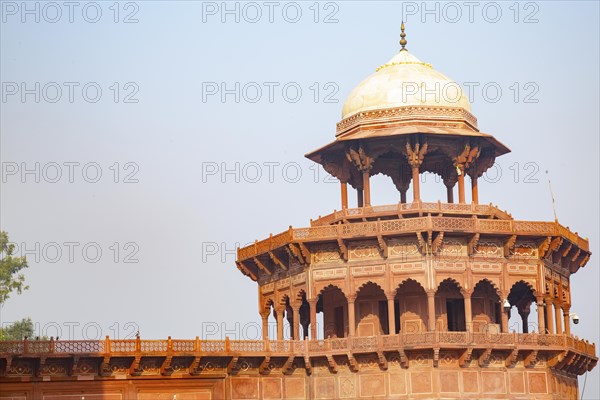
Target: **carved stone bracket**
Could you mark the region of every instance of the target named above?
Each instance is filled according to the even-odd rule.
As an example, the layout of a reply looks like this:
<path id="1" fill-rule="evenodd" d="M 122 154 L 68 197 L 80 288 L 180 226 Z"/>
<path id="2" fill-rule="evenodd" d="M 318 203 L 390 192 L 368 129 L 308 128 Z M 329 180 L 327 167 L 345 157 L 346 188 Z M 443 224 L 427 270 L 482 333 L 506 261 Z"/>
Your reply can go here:
<path id="1" fill-rule="evenodd" d="M 348 249 L 346 245 L 342 239 L 338 237 L 337 242 L 339 247 L 340 253 L 340 255 L 344 261 L 348 261 Z"/>
<path id="2" fill-rule="evenodd" d="M 167 376 L 171 375 L 174 371 L 174 370 L 171 364 L 172 362 L 172 356 L 166 356 L 160 368 L 160 371 L 161 375 Z"/>
<path id="3" fill-rule="evenodd" d="M 381 235 L 377 235 L 377 241 L 379 246 L 379 250 L 382 257 L 387 259 L 388 257 L 388 246 L 385 240 Z"/>
<path id="4" fill-rule="evenodd" d="M 480 355 L 478 359 L 478 363 L 480 367 L 484 367 L 488 366 L 490 361 L 492 350 L 492 348 L 486 348 Z"/>
<path id="5" fill-rule="evenodd" d="M 305 367 L 306 371 L 308 375 L 312 374 L 312 366 L 310 362 L 310 358 L 308 355 L 304 355 Z"/>
<path id="6" fill-rule="evenodd" d="M 227 374 L 235 374 L 240 368 L 238 364 L 239 358 L 238 356 L 233 356 L 227 365 L 226 372 L 227 370 Z"/>
<path id="7" fill-rule="evenodd" d="M 473 349 L 472 347 L 468 347 L 468 348 L 464 350 L 464 351 L 459 358 L 458 362 L 460 367 L 464 368 L 468 366 L 471 360 Z"/>
<path id="8" fill-rule="evenodd" d="M 259 374 L 268 374 L 268 372 L 270 372 L 269 364 L 270 364 L 271 357 L 266 355 L 260 364 L 258 370 L 259 370 Z"/>
<path id="9" fill-rule="evenodd" d="M 438 232 L 438 233 L 432 243 L 432 254 L 437 254 L 440 247 L 443 241 L 444 233 L 445 232 Z"/>
<path id="10" fill-rule="evenodd" d="M 285 374 L 290 374 L 293 370 L 293 364 L 295 357 L 296 356 L 290 356 L 286 361 L 283 366 L 282 368 L 282 372 Z"/>
<path id="11" fill-rule="evenodd" d="M 524 362 L 524 366 L 527 368 L 532 368 L 536 365 L 538 361 L 537 356 L 538 356 L 538 352 L 537 350 L 533 350 L 529 352 L 529 354 L 525 357 Z"/>
<path id="12" fill-rule="evenodd" d="M 141 360 L 141 356 L 136 356 L 133 361 L 130 367 L 130 374 L 134 376 L 138 376 L 141 375 L 142 371 L 140 367 Z"/>
<path id="13" fill-rule="evenodd" d="M 384 353 L 382 351 L 378 351 L 377 354 L 379 367 L 383 370 L 387 370 L 388 368 L 388 362 L 386 358 Z"/>
<path id="14" fill-rule="evenodd" d="M 506 241 L 504 245 L 504 255 L 505 257 L 509 257 L 514 251 L 515 243 L 516 243 L 517 235 L 511 235 Z"/>
<path id="15" fill-rule="evenodd" d="M 349 368 L 354 372 L 358 372 L 360 369 L 359 365 L 352 353 L 347 353 L 347 355 L 349 363 Z"/>
<path id="16" fill-rule="evenodd" d="M 254 257 L 253 260 L 256 265 L 268 275 L 271 276 L 272 274 L 270 270 L 256 257 Z"/>
<path id="17" fill-rule="evenodd" d="M 469 256 L 472 256 L 474 254 L 478 244 L 480 238 L 480 234 L 478 233 L 474 234 L 473 234 L 469 240 L 468 245 L 468 252 Z"/>
<path id="18" fill-rule="evenodd" d="M 272 251 L 269 251 L 268 254 L 272 261 L 284 270 L 286 270 L 287 272 L 288 268 L 287 265 L 280 260 Z"/>
<path id="19" fill-rule="evenodd" d="M 333 356 L 328 354 L 329 355 L 326 355 L 327 360 L 330 372 L 335 373 L 337 373 L 337 364 L 334 359 Z"/>
<path id="20" fill-rule="evenodd" d="M 505 365 L 507 368 L 511 368 L 515 366 L 517 362 L 519 350 L 516 348 L 510 352 L 505 360 Z"/>

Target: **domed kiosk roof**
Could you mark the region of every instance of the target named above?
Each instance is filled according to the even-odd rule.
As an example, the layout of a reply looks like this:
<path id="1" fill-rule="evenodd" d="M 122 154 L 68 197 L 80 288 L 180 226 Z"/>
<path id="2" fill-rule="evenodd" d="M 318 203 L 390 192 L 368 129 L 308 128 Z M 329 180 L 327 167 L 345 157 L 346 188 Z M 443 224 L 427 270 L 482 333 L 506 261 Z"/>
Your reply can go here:
<path id="1" fill-rule="evenodd" d="M 454 81 L 435 69 L 430 64 L 423 62 L 403 48 L 400 52 L 393 57 L 389 62 L 381 66 L 371 75 L 354 88 L 345 101 L 342 111 L 342 118 L 344 119 L 360 112 L 390 108 L 413 106 L 425 106 L 462 108 L 470 113 L 471 107 L 467 97 L 460 86 Z"/>

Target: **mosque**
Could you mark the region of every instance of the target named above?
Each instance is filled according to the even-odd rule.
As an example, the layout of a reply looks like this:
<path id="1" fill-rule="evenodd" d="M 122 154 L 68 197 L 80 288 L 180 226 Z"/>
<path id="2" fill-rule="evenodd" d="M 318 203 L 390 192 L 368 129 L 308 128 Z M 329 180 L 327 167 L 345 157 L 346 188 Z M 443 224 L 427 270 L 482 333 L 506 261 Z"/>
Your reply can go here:
<path id="1" fill-rule="evenodd" d="M 578 377 L 597 365 L 596 345 L 571 335 L 570 324 L 580 322 L 572 310 L 570 276 L 585 266 L 591 255 L 588 241 L 556 221 L 543 222 L 519 220 L 491 204 L 479 204 L 479 179 L 509 148 L 490 134 L 481 132 L 468 100 L 459 85 L 409 52 L 403 23 L 399 52 L 358 85 L 346 99 L 333 141 L 306 155 L 340 182 L 340 210 L 311 221 L 309 227 L 289 228 L 238 250 L 236 267 L 258 285 L 258 309 L 263 323 L 263 340 L 231 340 L 175 339 L 155 340 L 41 341 L 0 342 L 0 400 L 84 400 L 313 399 L 578 399 Z M 385 174 L 398 191 L 398 203 L 388 205 L 371 204 L 371 176 Z M 420 199 L 420 175 L 426 173 L 438 174 L 446 190 L 445 198 L 432 203 Z M 508 320 L 517 314 L 521 319 L 518 330 L 509 329 Z M 269 318 L 276 319 L 276 335 L 269 336 Z M 356 208 L 349 207 L 349 195 L 356 196 Z"/>

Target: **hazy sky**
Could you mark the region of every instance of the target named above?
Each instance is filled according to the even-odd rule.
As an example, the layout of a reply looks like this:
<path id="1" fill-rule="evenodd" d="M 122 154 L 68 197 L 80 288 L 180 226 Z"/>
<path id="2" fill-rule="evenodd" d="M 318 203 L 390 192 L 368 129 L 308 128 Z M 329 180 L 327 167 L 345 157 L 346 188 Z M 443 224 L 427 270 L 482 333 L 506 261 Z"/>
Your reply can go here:
<path id="1" fill-rule="evenodd" d="M 409 51 L 471 90 L 471 102 L 481 130 L 492 134 L 513 151 L 497 160 L 497 172 L 480 183 L 480 202 L 497 204 L 518 219 L 554 220 L 548 185 L 551 177 L 559 221 L 589 239 L 593 255 L 587 266 L 572 277 L 573 308 L 582 320 L 571 331 L 599 344 L 598 246 L 599 242 L 599 8 L 597 2 L 476 2 L 472 9 L 459 3 L 387 2 L 314 2 L 234 3 L 208 2 L 77 2 L 71 7 L 54 3 L 1 2 L 1 225 L 29 258 L 30 267 L 25 274 L 31 290 L 6 302 L 1 310 L 2 323 L 29 316 L 37 323 L 39 333 L 67 338 L 126 337 L 138 329 L 145 338 L 242 337 L 255 336 L 258 322 L 256 285 L 235 268 L 235 247 L 294 226 L 308 226 L 310 219 L 339 208 L 339 186 L 302 155 L 332 141 L 344 99 L 358 83 L 398 52 L 399 28 L 404 8 Z M 389 178 L 376 177 L 372 182 L 373 204 L 394 204 L 399 198 Z M 430 175 L 422 190 L 425 201 L 444 200 L 445 188 Z M 598 367 L 586 380 L 585 398 L 600 398 Z"/>

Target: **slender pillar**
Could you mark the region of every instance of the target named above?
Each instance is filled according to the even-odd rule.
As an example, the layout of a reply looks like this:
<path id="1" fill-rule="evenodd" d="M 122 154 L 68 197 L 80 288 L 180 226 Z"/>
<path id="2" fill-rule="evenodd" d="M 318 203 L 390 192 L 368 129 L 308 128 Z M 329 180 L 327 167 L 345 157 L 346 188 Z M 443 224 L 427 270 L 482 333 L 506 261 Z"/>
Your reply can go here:
<path id="1" fill-rule="evenodd" d="M 261 314 L 262 322 L 262 334 L 263 340 L 269 340 L 268 324 L 268 320 L 269 314 Z"/>
<path id="2" fill-rule="evenodd" d="M 420 190 L 419 169 L 419 165 L 413 165 L 412 167 L 412 171 L 413 193 L 413 202 L 417 202 L 420 201 Z"/>
<path id="3" fill-rule="evenodd" d="M 564 328 L 564 332 L 566 335 L 570 335 L 571 334 L 570 329 L 570 317 L 569 319 L 570 310 L 568 307 L 564 307 L 566 308 L 563 308 Z"/>
<path id="4" fill-rule="evenodd" d="M 472 198 L 472 203 L 474 204 L 478 204 L 479 199 L 478 198 L 478 184 L 477 177 L 473 177 L 471 178 Z"/>
<path id="5" fill-rule="evenodd" d="M 277 340 L 283 340 L 283 317 L 284 309 L 282 309 L 276 311 L 277 329 Z"/>
<path id="6" fill-rule="evenodd" d="M 400 190 L 400 199 L 401 203 L 405 204 L 407 200 L 406 195 L 406 190 Z"/>
<path id="7" fill-rule="evenodd" d="M 524 333 L 529 333 L 528 330 L 528 321 L 529 311 L 523 310 L 519 310 L 519 314 L 522 320 L 523 332 Z"/>
<path id="8" fill-rule="evenodd" d="M 447 188 L 447 202 L 450 203 L 454 203 L 453 188 L 453 186 L 446 186 Z"/>
<path id="9" fill-rule="evenodd" d="M 537 299 L 538 325 L 538 331 L 541 335 L 545 333 L 545 322 L 544 313 L 543 298 L 539 297 Z"/>
<path id="10" fill-rule="evenodd" d="M 428 315 L 429 327 L 429 331 L 435 331 L 436 316 L 435 313 L 435 291 L 431 291 L 427 293 L 428 299 Z"/>
<path id="11" fill-rule="evenodd" d="M 354 335 L 355 337 L 355 327 L 356 329 L 355 320 L 355 298 L 353 297 L 349 297 L 348 300 L 348 308 L 349 330 L 349 336 L 353 337 Z"/>
<path id="12" fill-rule="evenodd" d="M 458 176 L 458 187 L 459 203 L 464 204 L 465 202 L 465 198 L 464 177 L 464 168 L 461 166 L 459 166 L 460 172 Z"/>
<path id="13" fill-rule="evenodd" d="M 388 311 L 388 334 L 392 335 L 396 333 L 395 330 L 395 314 L 394 305 L 395 293 L 391 293 L 386 296 L 387 297 Z"/>
<path id="14" fill-rule="evenodd" d="M 472 332 L 472 316 L 471 297 L 471 293 L 469 292 L 470 293 L 465 293 L 463 294 L 464 300 L 465 316 L 466 328 L 468 332 Z"/>
<path id="15" fill-rule="evenodd" d="M 370 193 L 370 175 L 369 170 L 366 170 L 362 172 L 363 176 L 363 180 L 364 200 L 364 206 L 368 208 L 371 204 Z"/>
<path id="16" fill-rule="evenodd" d="M 562 334 L 562 319 L 560 303 L 556 302 L 558 303 L 554 303 L 555 312 L 556 326 L 556 334 Z"/>
<path id="17" fill-rule="evenodd" d="M 293 313 L 293 320 L 292 339 L 295 340 L 300 340 L 299 328 L 300 326 L 300 304 L 295 304 L 297 305 L 292 305 Z"/>
<path id="18" fill-rule="evenodd" d="M 341 182 L 341 196 L 342 210 L 344 210 L 348 208 L 348 196 L 347 183 L 342 181 Z"/>
<path id="19" fill-rule="evenodd" d="M 361 189 L 357 189 L 357 206 L 360 207 L 358 208 L 363 207 L 364 203 L 363 202 L 363 190 Z"/>
<path id="20" fill-rule="evenodd" d="M 510 310 L 507 311 L 502 308 L 501 323 L 501 332 L 504 333 L 508 333 L 508 324 L 510 316 Z"/>
<path id="21" fill-rule="evenodd" d="M 554 334 L 554 329 L 552 311 L 552 303 L 551 299 L 546 299 L 546 327 L 549 334 Z"/>
<path id="22" fill-rule="evenodd" d="M 316 311 L 317 305 L 317 299 L 311 299 L 313 300 L 309 300 L 310 310 L 310 339 L 312 340 L 316 340 L 317 338 L 317 324 L 316 317 L 317 309 Z"/>

